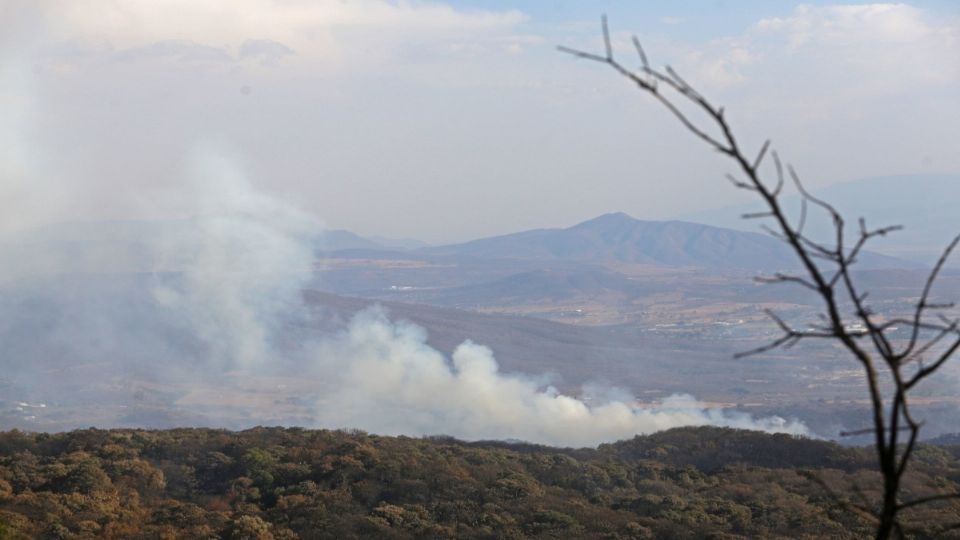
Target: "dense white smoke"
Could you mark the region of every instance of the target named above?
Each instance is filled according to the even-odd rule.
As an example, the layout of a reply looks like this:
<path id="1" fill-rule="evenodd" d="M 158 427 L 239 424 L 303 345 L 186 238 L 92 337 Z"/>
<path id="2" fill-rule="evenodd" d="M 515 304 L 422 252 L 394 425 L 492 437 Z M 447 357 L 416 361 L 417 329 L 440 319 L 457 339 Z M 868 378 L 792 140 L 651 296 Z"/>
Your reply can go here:
<path id="1" fill-rule="evenodd" d="M 593 392 L 620 397 L 603 400 L 581 399 L 559 393 L 530 376 L 500 373 L 491 349 L 466 341 L 449 357 L 426 344 L 427 331 L 413 324 L 390 321 L 382 310 L 374 306 L 357 314 L 341 335 L 306 344 L 308 361 L 302 368 L 320 381 L 322 398 L 316 408 L 317 427 L 358 428 L 382 434 L 427 435 L 445 434 L 465 439 L 515 439 L 552 445 L 589 446 L 680 426 L 711 425 L 808 435 L 805 425 L 777 417 L 755 418 L 743 413 L 706 407 L 688 395 L 674 395 L 655 405 L 639 406 L 621 392 Z M 309 277 L 314 255 L 311 242 L 319 227 L 295 206 L 255 190 L 224 152 L 207 148 L 197 154 L 197 200 L 210 214 L 191 233 L 168 236 L 163 252 L 182 260 L 184 280 L 180 289 L 159 289 L 154 293 L 171 307 L 187 315 L 198 335 L 211 346 L 211 354 L 232 359 L 234 367 L 255 368 L 282 355 L 270 342 L 282 320 L 297 318 L 299 291 Z"/>
<path id="2" fill-rule="evenodd" d="M 252 367 L 255 362 L 269 362 L 270 338 L 283 315 L 299 304 L 301 287 L 310 279 L 314 257 L 311 241 L 321 229 L 318 222 L 291 204 L 256 190 L 224 149 L 202 144 L 195 153 L 192 166 L 194 199 L 203 215 L 191 221 L 191 228 L 164 231 L 159 248 L 163 267 L 182 267 L 182 279 L 178 287 L 158 286 L 153 290 L 154 298 L 161 304 L 186 315 L 197 334 L 210 348 L 210 353 L 218 359 L 228 359 L 240 367 Z"/>
<path id="3" fill-rule="evenodd" d="M 180 375 L 205 384 L 232 385 L 221 378 L 228 372 L 253 379 L 281 363 L 317 381 L 314 427 L 358 428 L 382 434 L 449 435 L 464 439 L 515 439 L 552 445 L 588 446 L 679 426 L 714 425 L 807 435 L 806 426 L 777 417 L 755 418 L 742 413 L 708 408 L 689 396 L 672 396 L 655 405 L 637 405 L 631 397 L 609 390 L 589 391 L 606 399 L 566 396 L 529 375 L 501 373 L 491 349 L 466 341 L 448 357 L 426 344 L 426 331 L 412 324 L 391 322 L 381 310 L 373 308 L 360 312 L 339 335 L 323 338 L 300 334 L 296 361 L 289 361 L 290 350 L 277 345 L 289 321 L 308 322 L 300 292 L 312 275 L 319 224 L 294 205 L 254 188 L 236 164 L 241 161 L 221 148 L 199 144 L 192 160 L 187 191 L 200 216 L 147 230 L 126 243 L 99 246 L 106 251 L 114 250 L 116 257 L 106 257 L 100 272 L 130 272 L 109 268 L 110 260 L 135 260 L 136 275 L 163 276 L 147 280 L 147 289 L 121 289 L 116 303 L 83 303 L 62 309 L 56 334 L 81 364 L 108 357 L 121 363 L 135 357 L 153 358 L 156 372 L 187 370 Z M 184 334 L 201 345 L 188 362 L 167 356 L 176 355 Z M 133 304 L 145 301 L 153 305 L 135 326 L 130 316 Z M 64 300 L 52 293 L 43 300 L 56 306 Z M 98 344 L 89 351 L 81 351 L 89 342 Z M 134 246 L 135 253 L 120 253 Z M 69 228 L 62 234 L 77 234 Z"/>
<path id="4" fill-rule="evenodd" d="M 318 417 L 324 426 L 359 428 L 382 434 L 428 435 L 444 434 L 466 439 L 516 439 L 545 444 L 568 446 L 589 446 L 680 426 L 709 425 L 808 435 L 805 425 L 777 417 L 753 418 L 747 414 L 706 408 L 689 395 L 675 395 L 654 406 L 641 407 L 629 401 L 611 401 L 592 403 L 559 393 L 552 387 L 542 387 L 530 378 L 500 373 L 491 349 L 468 341 L 458 346 L 449 359 L 425 343 L 426 333 L 422 328 L 406 323 L 391 323 L 380 309 L 372 308 L 357 314 L 342 338 L 322 344 L 317 356 L 321 372 L 332 377 L 334 390 L 318 406 Z"/>
<path id="5" fill-rule="evenodd" d="M 359 428 L 382 434 L 428 435 L 444 434 L 466 439 L 517 439 L 546 444 L 574 446 L 593 445 L 678 426 L 713 425 L 806 434 L 805 426 L 775 417 L 756 419 L 741 413 L 706 408 L 689 396 L 672 396 L 656 406 L 640 407 L 628 400 L 586 401 L 562 394 L 527 377 L 500 373 L 491 349 L 466 341 L 448 358 L 426 344 L 426 331 L 414 325 L 390 322 L 382 311 L 373 307 L 356 315 L 342 335 L 307 344 L 313 364 L 302 367 L 306 371 L 314 370 L 324 397 L 317 406 L 316 416 L 319 427 Z M 183 278 L 180 288 L 166 287 L 153 291 L 158 300 L 187 316 L 197 335 L 210 346 L 211 359 L 230 359 L 234 367 L 255 368 L 284 354 L 270 342 L 280 324 L 300 308 L 297 294 L 309 276 L 314 256 L 311 241 L 319 227 L 293 205 L 255 190 L 224 151 L 204 147 L 195 157 L 196 199 L 209 216 L 196 221 L 195 230 L 170 236 L 163 251 L 183 261 Z"/>

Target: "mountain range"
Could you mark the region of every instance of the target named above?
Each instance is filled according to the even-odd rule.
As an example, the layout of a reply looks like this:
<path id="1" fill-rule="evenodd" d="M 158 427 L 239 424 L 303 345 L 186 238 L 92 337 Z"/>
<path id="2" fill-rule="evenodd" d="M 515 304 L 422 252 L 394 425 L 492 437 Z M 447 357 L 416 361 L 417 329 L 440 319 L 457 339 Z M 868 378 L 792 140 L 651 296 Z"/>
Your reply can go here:
<path id="1" fill-rule="evenodd" d="M 693 267 L 724 270 L 772 271 L 797 267 L 796 256 L 781 242 L 767 235 L 680 221 L 642 221 L 623 213 L 609 213 L 564 229 L 541 229 L 476 240 L 460 244 L 420 249 L 420 252 L 432 255 L 479 258 L 572 261 L 601 263 L 614 262 L 675 267 Z M 917 266 L 907 261 L 869 252 L 860 259 L 861 268 L 909 268 Z"/>
<path id="2" fill-rule="evenodd" d="M 303 294 L 309 313 L 276 320 L 279 355 L 253 387 L 230 391 L 219 383 L 196 380 L 201 360 L 218 369 L 222 351 L 212 350 L 203 335 L 248 319 L 205 315 L 202 307 L 217 297 L 198 296 L 198 302 L 178 303 L 171 291 L 189 291 L 194 277 L 181 272 L 184 260 L 158 258 L 164 238 L 187 239 L 186 255 L 204 240 L 195 220 L 66 224 L 32 231 L 0 242 L 0 270 L 32 279 L 0 280 L 0 338 L 6 355 L 0 361 L 0 415 L 33 426 L 20 402 L 48 404 L 41 420 L 73 427 L 94 418 L 115 418 L 140 425 L 164 425 L 166 414 L 199 417 L 230 403 L 257 404 L 261 400 L 290 405 L 255 422 L 297 421 L 305 388 L 303 370 L 311 362 L 301 344 L 322 335 L 339 335 L 350 315 L 377 301 L 387 307 L 394 318 L 422 324 L 429 333 L 428 344 L 448 353 L 466 338 L 493 347 L 504 372 L 561 375 L 558 387 L 572 393 L 581 382 L 610 381 L 648 400 L 687 390 L 701 398 L 728 404 L 747 403 L 758 415 L 788 407 L 817 429 L 833 430 L 838 411 L 824 400 L 860 394 L 860 386 L 835 373 L 835 350 L 805 348 L 802 362 L 786 353 L 763 358 L 763 363 L 728 361 L 732 353 L 765 343 L 779 332 L 762 311 L 770 308 L 797 324 L 816 319 L 817 300 L 800 287 L 765 286 L 752 281 L 753 273 L 791 267 L 791 253 L 776 240 L 759 234 L 680 221 L 654 222 L 615 212 L 561 229 L 541 229 L 445 246 L 401 248 L 343 231 L 331 231 L 310 240 L 320 269 Z M 863 267 L 886 268 L 863 275 L 874 301 L 882 305 L 909 305 L 926 272 L 903 259 L 867 254 Z M 250 422 L 250 411 L 271 411 L 269 407 L 229 405 L 230 421 Z M 958 290 L 960 273 L 944 272 L 942 290 Z M 860 425 L 859 410 L 851 406 L 843 425 Z M 243 294 L 247 282 L 232 282 Z M 955 417 L 952 401 L 943 406 Z"/>
<path id="3" fill-rule="evenodd" d="M 623 213 L 611 213 L 562 229 L 538 229 L 443 246 L 421 247 L 422 243 L 412 240 L 370 239 L 345 230 L 326 230 L 311 240 L 318 258 L 362 257 L 370 259 L 392 259 L 403 258 L 424 261 L 458 261 L 460 267 L 477 266 L 477 261 L 513 261 L 512 265 L 527 264 L 529 270 L 541 270 L 544 265 L 623 264 L 694 268 L 712 271 L 772 272 L 796 267 L 795 257 L 789 248 L 774 238 L 761 234 L 681 221 L 642 221 Z M 133 272 L 178 271 L 200 246 L 197 230 L 200 218 L 187 220 L 155 221 L 117 221 L 56 224 L 0 239 L 0 267 L 7 278 L 70 272 Z M 917 263 L 867 251 L 860 258 L 859 269 L 908 269 L 919 267 Z M 169 249 L 173 238 L 177 249 Z M 487 278 L 498 277 L 496 271 Z"/>

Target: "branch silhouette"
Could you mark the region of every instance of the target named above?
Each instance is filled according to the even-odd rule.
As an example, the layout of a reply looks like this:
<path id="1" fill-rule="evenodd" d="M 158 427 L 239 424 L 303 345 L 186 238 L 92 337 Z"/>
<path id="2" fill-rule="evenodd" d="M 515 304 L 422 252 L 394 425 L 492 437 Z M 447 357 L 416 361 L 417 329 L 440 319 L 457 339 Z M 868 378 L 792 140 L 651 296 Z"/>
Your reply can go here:
<path id="1" fill-rule="evenodd" d="M 870 229 L 863 218 L 857 219 L 858 229 L 849 236 L 844 217 L 834 206 L 808 192 L 793 165 L 784 165 L 768 139 L 752 159 L 739 144 L 722 108 L 714 105 L 668 65 L 661 70 L 653 68 L 637 36 L 631 39 L 641 65 L 635 71 L 616 60 L 606 17 L 602 18 L 603 55 L 562 46 L 557 49 L 575 57 L 607 65 L 666 108 L 686 129 L 712 149 L 732 159 L 740 177 L 730 174 L 725 177 L 736 187 L 756 194 L 766 207 L 765 211 L 743 216 L 748 219 L 768 220 L 762 227 L 775 238 L 788 245 L 798 259 L 802 275 L 780 273 L 757 279 L 762 282 L 792 284 L 805 288 L 818 297 L 824 310 L 823 322 L 808 329 L 796 329 L 771 311 L 766 312 L 781 331 L 781 336 L 767 344 L 735 355 L 743 357 L 791 347 L 811 337 L 837 341 L 862 367 L 870 399 L 872 427 L 840 435 L 871 434 L 883 482 L 881 500 L 868 510 L 877 520 L 876 539 L 904 536 L 901 512 L 935 501 L 960 498 L 960 494 L 937 494 L 904 502 L 900 500 L 901 483 L 914 451 L 922 424 L 912 415 L 908 391 L 940 369 L 960 347 L 960 321 L 940 315 L 931 319 L 931 311 L 949 308 L 953 303 L 933 303 L 930 299 L 937 278 L 960 241 L 960 235 L 951 240 L 927 276 L 918 299 L 909 316 L 884 319 L 871 308 L 868 292 L 861 290 L 852 270 L 869 241 L 900 230 L 899 224 Z M 826 243 L 810 237 L 805 230 L 811 208 L 826 214 L 832 224 L 832 239 Z M 781 199 L 788 180 L 801 198 L 800 218 L 793 220 L 784 208 Z M 899 343 L 887 335 L 895 328 L 906 327 L 910 333 L 906 343 Z M 706 126 L 694 121 L 683 109 L 691 106 L 706 116 Z M 769 181 L 761 170 L 768 154 L 773 160 L 774 179 Z M 935 359 L 924 366 L 923 358 L 932 353 Z M 853 309 L 852 315 L 843 311 L 850 305 Z"/>

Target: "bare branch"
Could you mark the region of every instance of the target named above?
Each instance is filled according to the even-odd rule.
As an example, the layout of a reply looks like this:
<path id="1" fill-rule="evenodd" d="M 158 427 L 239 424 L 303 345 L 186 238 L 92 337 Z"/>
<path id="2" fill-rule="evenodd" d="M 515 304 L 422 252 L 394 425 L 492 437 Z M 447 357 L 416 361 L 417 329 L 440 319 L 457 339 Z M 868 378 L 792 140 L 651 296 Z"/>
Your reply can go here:
<path id="1" fill-rule="evenodd" d="M 563 46 L 557 46 L 557 50 L 580 58 L 601 62 L 606 62 L 609 60 L 602 56 L 571 48 Z"/>
<path id="2" fill-rule="evenodd" d="M 756 187 L 748 183 L 737 180 L 734 176 L 730 174 L 726 174 L 725 176 L 735 187 L 751 191 L 757 191 Z"/>
<path id="3" fill-rule="evenodd" d="M 910 356 L 903 359 L 903 361 L 909 361 L 913 359 L 918 359 L 938 344 L 947 336 L 951 334 L 960 335 L 958 331 L 958 324 L 960 321 L 955 320 L 941 330 L 932 338 L 915 350 Z"/>
<path id="4" fill-rule="evenodd" d="M 775 215 L 771 212 L 766 210 L 766 212 L 762 212 L 746 213 L 741 215 L 741 219 L 754 219 L 772 217 Z"/>
<path id="5" fill-rule="evenodd" d="M 632 36 L 632 41 L 639 56 L 642 64 L 643 69 L 649 71 L 650 67 L 645 53 L 638 38 L 636 35 Z"/>
<path id="6" fill-rule="evenodd" d="M 905 509 L 933 502 L 947 500 L 960 500 L 960 493 L 951 493 L 947 494 L 941 494 L 924 497 L 899 504 L 899 509 Z"/>
<path id="7" fill-rule="evenodd" d="M 883 494 L 880 508 L 875 512 L 865 507 L 859 508 L 878 520 L 877 539 L 904 534 L 904 529 L 897 516 L 898 511 L 945 498 L 940 494 L 907 502 L 899 503 L 900 481 L 908 466 L 922 425 L 911 416 L 908 393 L 913 386 L 934 373 L 960 348 L 960 321 L 940 315 L 939 322 L 925 320 L 929 311 L 953 308 L 954 303 L 930 301 L 931 291 L 947 259 L 960 242 L 960 236 L 952 240 L 928 275 L 918 301 L 910 317 L 893 317 L 881 323 L 868 302 L 868 291 L 860 291 L 851 271 L 869 240 L 899 230 L 899 225 L 870 230 L 863 219 L 858 220 L 859 232 L 846 247 L 844 217 L 833 205 L 809 193 L 792 166 L 786 166 L 787 173 L 800 195 L 800 213 L 797 225 L 792 226 L 781 205 L 780 197 L 786 176 L 781 158 L 766 140 L 754 158 L 749 159 L 739 146 L 722 107 L 715 107 L 668 65 L 664 73 L 652 68 L 638 39 L 634 35 L 633 43 L 642 64 L 639 74 L 629 70 L 614 60 L 606 17 L 601 20 L 606 56 L 560 47 L 562 51 L 578 57 L 607 64 L 662 104 L 685 128 L 713 149 L 731 158 L 738 166 L 742 180 L 727 174 L 727 178 L 735 187 L 756 193 L 766 205 L 766 210 L 744 214 L 744 218 L 771 218 L 773 226 L 761 225 L 764 230 L 791 248 L 805 272 L 805 276 L 780 273 L 755 279 L 763 283 L 796 283 L 816 294 L 822 302 L 821 324 L 802 331 L 793 328 L 771 311 L 766 312 L 783 334 L 763 346 L 734 355 L 740 358 L 780 348 L 788 348 L 807 338 L 833 339 L 843 346 L 862 367 L 870 399 L 873 427 L 842 433 L 841 436 L 872 434 L 880 471 L 883 479 Z M 810 204 L 825 211 L 832 221 L 834 229 L 832 244 L 815 241 L 804 234 Z M 908 328 L 911 336 L 902 351 L 897 353 L 886 334 L 900 325 Z M 773 156 L 776 182 L 772 183 L 761 177 L 759 170 L 767 151 Z M 677 102 L 692 106 L 706 115 L 706 127 L 696 123 L 682 111 Z M 847 301 L 853 304 L 856 319 L 863 328 L 851 328 L 840 311 Z M 919 365 L 911 377 L 904 377 L 903 368 L 915 359 Z M 939 354 L 932 363 L 924 365 L 921 358 L 937 348 Z M 877 373 L 880 368 L 889 369 L 890 381 L 881 383 Z M 902 446 L 898 437 L 901 432 L 910 433 Z M 928 332 L 935 334 L 921 343 L 920 337 Z"/>
<path id="8" fill-rule="evenodd" d="M 960 241 L 960 235 L 957 235 L 944 250 L 928 276 L 924 285 L 922 293 L 915 307 L 913 321 L 913 328 L 909 342 L 899 356 L 904 357 L 909 356 L 916 346 L 919 335 L 920 323 L 924 312 L 927 307 L 927 300 L 935 282 L 940 272 L 948 259 Z"/>
<path id="9" fill-rule="evenodd" d="M 813 291 L 817 291 L 819 287 L 807 280 L 798 276 L 788 275 L 780 273 L 776 273 L 771 277 L 758 276 L 753 279 L 757 282 L 769 284 L 774 283 L 796 283 Z"/>
<path id="10" fill-rule="evenodd" d="M 937 371 L 945 362 L 949 360 L 960 347 L 960 338 L 958 338 L 942 353 L 934 363 L 926 367 L 922 367 L 916 374 L 905 383 L 905 386 L 908 390 L 930 375 Z"/>
<path id="11" fill-rule="evenodd" d="M 745 351 L 739 352 L 734 354 L 734 358 L 742 358 L 758 354 L 779 348 L 790 348 L 803 339 L 810 338 L 833 338 L 837 336 L 831 331 L 807 330 L 796 330 L 791 327 L 771 310 L 764 310 L 765 314 L 774 321 L 783 332 L 781 337 L 765 345 Z"/>
<path id="12" fill-rule="evenodd" d="M 774 230 L 770 227 L 764 224 L 759 227 L 771 236 L 775 238 L 784 242 L 788 242 L 787 236 L 781 233 Z"/>
<path id="13" fill-rule="evenodd" d="M 753 163 L 753 169 L 758 169 L 771 143 L 770 139 L 767 139 L 761 148 L 758 154 Z M 778 193 L 780 189 L 775 189 L 773 192 Z"/>
<path id="14" fill-rule="evenodd" d="M 606 54 L 606 58 L 609 62 L 613 60 L 613 53 L 611 41 L 608 26 L 607 18 L 605 14 L 602 17 L 602 30 L 605 49 Z"/>
<path id="15" fill-rule="evenodd" d="M 752 349 L 735 353 L 733 356 L 736 359 L 745 358 L 773 350 L 785 346 L 790 342 L 798 339 L 788 334 L 781 337 L 765 345 Z"/>

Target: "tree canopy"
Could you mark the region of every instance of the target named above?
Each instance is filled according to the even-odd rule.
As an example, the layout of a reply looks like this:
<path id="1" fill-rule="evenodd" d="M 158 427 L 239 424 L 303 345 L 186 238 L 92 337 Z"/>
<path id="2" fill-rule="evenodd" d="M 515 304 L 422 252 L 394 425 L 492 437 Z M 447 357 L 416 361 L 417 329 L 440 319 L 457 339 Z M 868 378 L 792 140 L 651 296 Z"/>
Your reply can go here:
<path id="1" fill-rule="evenodd" d="M 355 432 L 275 428 L 258 428 L 240 432 L 208 429 L 140 430 L 84 430 L 61 434 L 0 432 L 0 538 L 230 538 L 234 539 L 305 538 L 736 538 L 759 537 L 856 538 L 869 535 L 874 525 L 869 516 L 849 512 L 841 503 L 854 500 L 876 483 L 871 452 L 861 448 L 846 448 L 829 442 L 721 428 L 682 428 L 590 449 L 563 449 L 497 442 L 467 443 L 447 438 L 384 437 Z M 960 479 L 960 447 L 921 446 L 905 489 L 921 492 L 957 490 Z M 944 537 L 941 526 L 960 511 L 957 501 L 945 501 L 908 512 L 905 524 L 916 537 Z"/>

